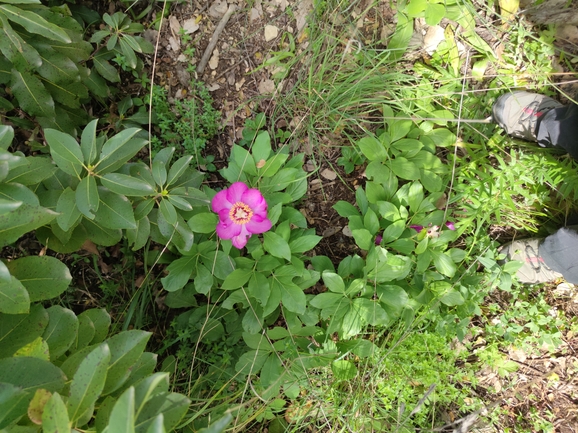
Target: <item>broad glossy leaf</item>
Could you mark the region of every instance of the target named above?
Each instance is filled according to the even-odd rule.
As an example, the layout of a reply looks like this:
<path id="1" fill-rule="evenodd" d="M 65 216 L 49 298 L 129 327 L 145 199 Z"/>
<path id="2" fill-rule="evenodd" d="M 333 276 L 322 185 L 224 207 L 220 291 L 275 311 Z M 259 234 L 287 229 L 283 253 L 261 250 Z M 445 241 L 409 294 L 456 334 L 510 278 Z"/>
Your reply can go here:
<path id="1" fill-rule="evenodd" d="M 221 287 L 224 290 L 233 290 L 244 286 L 253 274 L 253 270 L 247 269 L 237 269 L 230 273 L 224 281 Z"/>
<path id="2" fill-rule="evenodd" d="M 94 404 L 100 395 L 104 386 L 107 375 L 107 370 L 111 356 L 108 345 L 103 343 L 90 352 L 86 358 L 82 361 L 74 375 L 70 388 L 70 394 L 67 403 L 67 408 L 70 419 L 74 426 L 78 419 L 88 411 L 94 408 Z"/>
<path id="3" fill-rule="evenodd" d="M 10 170 L 10 172 L 4 180 L 4 182 L 9 182 L 18 183 L 24 185 L 35 185 L 50 177 L 56 171 L 56 167 L 50 159 L 45 157 L 26 157 L 26 165 L 22 165 Z"/>
<path id="4" fill-rule="evenodd" d="M 194 266 L 197 261 L 197 256 L 184 256 L 172 261 L 166 270 L 170 273 L 161 279 L 162 284 L 164 289 L 170 292 L 173 292 L 182 288 L 185 286 L 191 277 L 194 270 Z"/>
<path id="5" fill-rule="evenodd" d="M 174 226 L 177 221 L 177 213 L 175 207 L 165 198 L 160 199 L 159 207 L 160 211 L 165 220 L 170 226 Z"/>
<path id="6" fill-rule="evenodd" d="M 306 298 L 302 289 L 295 284 L 291 282 L 289 278 L 279 278 L 271 284 L 277 283 L 281 293 L 281 300 L 285 308 L 290 311 L 299 314 L 304 314 L 306 309 Z"/>
<path id="7" fill-rule="evenodd" d="M 183 198 L 177 195 L 172 195 L 170 194 L 166 196 L 166 197 L 171 204 L 176 208 L 185 211 L 191 211 L 194 209 L 193 208 L 189 202 Z"/>
<path id="8" fill-rule="evenodd" d="M 97 165 L 96 171 L 101 175 L 114 171 L 122 166 L 140 150 L 148 141 L 140 138 L 135 138 L 136 134 L 142 131 L 140 128 L 129 128 L 124 130 L 112 137 L 104 143 Z"/>
<path id="9" fill-rule="evenodd" d="M 151 335 L 151 333 L 138 330 L 131 330 L 122 332 L 113 336 L 107 340 L 111 355 L 106 382 L 103 391 L 104 396 L 120 388 L 130 375 L 132 368 L 142 354 Z"/>
<path id="10" fill-rule="evenodd" d="M 21 72 L 15 69 L 11 71 L 12 75 L 11 90 L 17 99 L 22 109 L 32 115 L 49 117 L 54 116 L 54 101 L 52 97 L 38 78 L 26 72 Z"/>
<path id="11" fill-rule="evenodd" d="M 162 413 L 161 413 L 151 422 L 147 430 L 146 429 L 146 433 L 165 433 L 166 431 L 164 427 L 164 417 Z"/>
<path id="12" fill-rule="evenodd" d="M 396 157 L 395 159 L 389 162 L 389 166 L 396 176 L 402 179 L 411 180 L 416 180 L 420 178 L 420 172 L 418 167 L 414 163 L 407 159 L 403 157 Z"/>
<path id="13" fill-rule="evenodd" d="M 0 313 L 13 314 L 21 314 L 28 313 L 30 306 L 29 294 L 21 282 L 16 277 L 11 277 L 9 281 L 0 281 Z"/>
<path id="14" fill-rule="evenodd" d="M 94 221 L 96 223 L 108 229 L 136 229 L 136 224 L 132 206 L 126 197 L 113 192 L 103 187 L 98 187 L 98 194 L 100 202 Z"/>
<path id="15" fill-rule="evenodd" d="M 90 175 L 83 178 L 80 182 L 76 190 L 75 199 L 76 197 L 76 203 L 79 210 L 84 216 L 90 219 L 94 219 L 95 215 L 99 208 L 100 201 L 95 177 Z"/>
<path id="16" fill-rule="evenodd" d="M 119 173 L 109 173 L 101 177 L 101 184 L 110 190 L 110 191 L 127 196 L 137 196 L 141 197 L 153 194 L 155 189 L 150 184 L 143 180 L 135 177 Z"/>
<path id="17" fill-rule="evenodd" d="M 98 119 L 94 119 L 85 127 L 82 133 L 80 147 L 86 164 L 93 164 L 96 159 L 98 155 L 98 148 L 96 134 L 96 130 L 98 123 Z"/>
<path id="18" fill-rule="evenodd" d="M 0 383 L 8 383 L 20 387 L 24 391 L 28 393 L 30 400 L 35 391 L 42 388 L 51 392 L 60 392 L 65 385 L 66 377 L 60 369 L 48 361 L 32 357 L 14 357 L 10 358 L 0 359 Z"/>
<path id="19" fill-rule="evenodd" d="M 79 145 L 73 137 L 63 132 L 52 129 L 45 129 L 45 137 L 50 147 L 51 154 L 54 160 L 60 169 L 69 174 L 78 178 L 80 178 L 83 168 L 83 156 Z"/>
<path id="20" fill-rule="evenodd" d="M 76 192 L 69 187 L 67 187 L 62 193 L 59 198 L 56 206 L 56 210 L 59 214 L 56 219 L 59 227 L 64 231 L 69 231 L 76 225 L 82 216 L 82 214 L 76 204 Z"/>
<path id="21" fill-rule="evenodd" d="M 12 143 L 12 141 L 14 137 L 14 130 L 12 126 L 6 125 L 0 125 L 0 149 L 2 149 L 7 150 Z"/>
<path id="22" fill-rule="evenodd" d="M 145 378 L 151 376 L 156 367 L 158 355 L 154 353 L 148 352 L 143 352 L 131 369 L 130 375 L 126 382 L 122 385 L 125 387 L 132 386 L 140 382 Z"/>
<path id="23" fill-rule="evenodd" d="M 55 360 L 65 353 L 70 348 L 77 336 L 79 324 L 76 315 L 70 310 L 62 307 L 58 305 L 54 305 L 46 310 L 49 316 L 49 320 L 48 325 L 45 329 L 42 337 L 47 343 L 49 347 L 49 351 L 51 360 Z"/>
<path id="24" fill-rule="evenodd" d="M 336 380 L 348 380 L 352 379 L 356 377 L 358 372 L 357 368 L 353 362 L 346 360 L 337 360 L 332 362 L 331 369 L 334 375 Z"/>
<path id="25" fill-rule="evenodd" d="M 351 231 L 356 243 L 361 249 L 365 250 L 369 250 L 372 244 L 373 235 L 366 229 L 356 229 Z"/>
<path id="26" fill-rule="evenodd" d="M 165 372 L 158 372 L 144 378 L 135 385 L 135 411 L 137 415 L 141 413 L 146 403 L 155 395 L 168 392 L 169 388 L 169 373 Z"/>
<path id="27" fill-rule="evenodd" d="M 323 281 L 327 287 L 331 292 L 337 293 L 341 293 L 341 294 L 345 293 L 345 284 L 341 276 L 333 272 L 324 271 L 322 275 Z"/>
<path id="28" fill-rule="evenodd" d="M 167 180 L 167 173 L 166 164 L 162 161 L 157 160 L 153 162 L 152 168 L 152 172 L 153 178 L 156 184 L 160 186 L 164 187 Z"/>
<path id="29" fill-rule="evenodd" d="M 57 433 L 68 432 L 70 429 L 68 414 L 66 406 L 61 397 L 58 393 L 53 393 L 50 399 L 46 404 L 42 415 L 42 423 L 43 433 Z"/>
<path id="30" fill-rule="evenodd" d="M 19 70 L 27 70 L 39 67 L 42 63 L 39 53 L 29 44 L 23 40 L 18 33 L 14 31 L 6 19 L 1 14 L 0 19 L 2 25 L 0 28 L 0 50 L 9 61 Z"/>
<path id="31" fill-rule="evenodd" d="M 46 300 L 57 297 L 66 290 L 72 279 L 71 275 L 66 265 L 56 258 L 49 256 L 27 256 L 11 261 L 7 265 L 13 275 L 21 281 L 28 291 L 32 302 Z"/>
<path id="32" fill-rule="evenodd" d="M 58 26 L 47 21 L 39 15 L 31 11 L 22 8 L 9 5 L 0 5 L 0 11 L 6 15 L 8 19 L 24 27 L 28 32 L 41 35 L 42 36 L 49 39 L 66 43 L 70 43 L 72 41 L 66 32 Z"/>
<path id="33" fill-rule="evenodd" d="M 94 335 L 92 339 L 88 344 L 96 344 L 104 341 L 107 336 L 108 335 L 111 323 L 111 318 L 107 311 L 103 308 L 93 308 L 83 312 L 78 316 L 81 320 L 85 316 L 90 319 L 93 325 L 95 330 Z"/>
<path id="34" fill-rule="evenodd" d="M 8 383 L 0 383 L 0 429 L 3 429 L 9 426 L 18 420 L 26 414 L 28 405 L 30 398 L 29 393 L 23 390 L 18 387 Z"/>
<path id="35" fill-rule="evenodd" d="M 44 407 L 50 398 L 52 393 L 44 389 L 37 389 L 34 394 L 32 399 L 29 404 L 27 411 L 29 419 L 35 424 L 42 424 L 42 414 L 44 410 Z"/>
<path id="36" fill-rule="evenodd" d="M 196 233 L 211 233 L 215 231 L 218 220 L 218 215 L 212 212 L 205 212 L 194 215 L 189 219 L 188 224 L 192 231 Z"/>
<path id="37" fill-rule="evenodd" d="M 131 433 L 135 431 L 134 425 L 135 419 L 135 390 L 133 387 L 129 387 L 118 399 L 115 404 L 110 415 L 108 427 L 108 433 Z"/>
<path id="38" fill-rule="evenodd" d="M 189 166 L 191 160 L 194 156 L 190 155 L 188 156 L 184 156 L 178 159 L 171 167 L 168 174 L 167 181 L 167 187 L 173 185 L 185 172 Z"/>
<path id="39" fill-rule="evenodd" d="M 114 245 L 119 242 L 122 238 L 122 229 L 109 229 L 98 223 L 85 219 L 81 224 L 85 228 L 88 238 L 96 244 L 103 246 L 110 246 Z"/>
<path id="40" fill-rule="evenodd" d="M 42 306 L 38 304 L 34 304 L 30 309 L 30 313 L 26 314 L 6 314 L 0 313 L 0 358 L 11 356 L 20 348 L 32 342 L 42 335 L 48 323 L 48 314 Z"/>
<path id="41" fill-rule="evenodd" d="M 387 151 L 383 144 L 375 137 L 368 136 L 361 139 L 358 143 L 358 145 L 362 153 L 371 161 L 384 161 L 387 157 Z"/>
<path id="42" fill-rule="evenodd" d="M 96 331 L 94 324 L 90 318 L 86 315 L 81 315 L 77 316 L 78 320 L 78 331 L 76 335 L 70 350 L 73 353 L 77 352 L 89 346 L 94 338 Z"/>
<path id="43" fill-rule="evenodd" d="M 149 219 L 146 216 L 136 221 L 137 229 L 130 229 L 126 230 L 126 236 L 133 251 L 136 251 L 144 247 L 149 240 L 151 228 Z"/>
<path id="44" fill-rule="evenodd" d="M 123 37 L 122 36 L 119 40 L 121 50 L 125 58 L 125 60 L 128 66 L 133 69 L 136 69 L 137 65 L 137 59 L 135 54 L 133 50 Z"/>
<path id="45" fill-rule="evenodd" d="M 105 79 L 113 83 L 120 82 L 120 76 L 116 68 L 113 66 L 102 56 L 96 55 L 93 60 L 94 65 L 99 74 Z"/>
<path id="46" fill-rule="evenodd" d="M 20 348 L 13 356 L 16 357 L 33 357 L 41 359 L 48 361 L 50 360 L 49 353 L 49 348 L 47 344 L 41 337 L 37 337 L 34 341 Z"/>
<path id="47" fill-rule="evenodd" d="M 80 73 L 79 68 L 69 57 L 51 49 L 48 44 L 36 44 L 36 48 L 40 49 L 40 53 L 42 60 L 42 65 L 36 71 L 48 82 L 56 84 L 62 83 L 62 85 L 76 84 L 80 79 Z"/>
<path id="48" fill-rule="evenodd" d="M 322 237 L 315 235 L 306 235 L 304 236 L 300 236 L 290 241 L 289 244 L 290 249 L 293 254 L 303 253 L 311 250 L 321 241 Z"/>
<path id="49" fill-rule="evenodd" d="M 190 400 L 182 394 L 172 393 L 162 393 L 151 398 L 144 406 L 137 419 L 135 432 L 140 433 L 146 433 L 149 427 L 161 412 L 163 415 L 164 427 L 166 431 L 172 431 L 178 424 L 186 413 L 189 407 Z"/>

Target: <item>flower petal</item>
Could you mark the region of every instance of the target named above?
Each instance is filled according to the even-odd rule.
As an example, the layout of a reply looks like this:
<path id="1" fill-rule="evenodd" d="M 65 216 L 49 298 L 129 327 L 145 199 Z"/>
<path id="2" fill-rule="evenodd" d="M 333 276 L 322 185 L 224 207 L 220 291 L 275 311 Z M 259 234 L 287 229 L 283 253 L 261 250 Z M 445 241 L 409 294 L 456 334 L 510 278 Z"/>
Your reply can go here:
<path id="1" fill-rule="evenodd" d="M 455 224 L 453 222 L 449 221 L 448 220 L 445 224 L 447 228 L 451 230 L 455 230 L 456 228 L 455 229 Z"/>
<path id="2" fill-rule="evenodd" d="M 254 213 L 262 212 L 267 210 L 267 203 L 259 190 L 255 189 L 249 189 L 242 194 L 241 201 L 248 205 L 252 209 Z"/>
<path id="3" fill-rule="evenodd" d="M 231 203 L 227 198 L 227 188 L 217 193 L 213 198 L 211 202 L 211 206 L 213 211 L 217 213 L 225 209 L 230 209 L 234 203 Z"/>
<path id="4" fill-rule="evenodd" d="M 422 231 L 424 227 L 420 225 L 410 225 L 410 229 L 411 228 L 419 232 L 421 232 Z"/>
<path id="5" fill-rule="evenodd" d="M 232 237 L 231 239 L 233 246 L 239 249 L 240 249 L 244 248 L 247 243 L 248 239 L 249 236 L 243 235 L 245 234 L 240 234 L 240 235 Z"/>
<path id="6" fill-rule="evenodd" d="M 256 234 L 263 233 L 271 229 L 272 224 L 270 220 L 266 216 L 266 214 L 264 218 L 261 214 L 255 214 L 247 224 L 245 224 L 247 231 L 252 234 Z"/>
<path id="7" fill-rule="evenodd" d="M 232 204 L 237 202 L 242 201 L 242 194 L 248 190 L 248 188 L 246 184 L 242 182 L 234 182 L 227 190 L 227 200 Z"/>
<path id="8" fill-rule="evenodd" d="M 216 227 L 216 232 L 218 236 L 222 239 L 230 239 L 242 233 L 242 225 L 231 223 L 227 224 L 222 222 L 219 222 Z"/>

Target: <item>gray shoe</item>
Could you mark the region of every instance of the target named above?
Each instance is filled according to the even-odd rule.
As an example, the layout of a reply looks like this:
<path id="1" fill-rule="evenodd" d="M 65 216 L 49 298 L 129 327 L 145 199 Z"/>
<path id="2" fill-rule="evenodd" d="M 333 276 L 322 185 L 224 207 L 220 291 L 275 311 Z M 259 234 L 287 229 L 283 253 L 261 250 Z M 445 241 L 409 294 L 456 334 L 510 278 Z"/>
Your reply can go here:
<path id="1" fill-rule="evenodd" d="M 522 91 L 515 91 L 500 96 L 493 107 L 493 118 L 505 131 L 510 136 L 523 139 L 530 141 L 537 141 L 536 134 L 536 126 L 538 118 L 551 109 L 564 105 L 549 97 L 543 95 Z"/>
<path id="2" fill-rule="evenodd" d="M 506 254 L 508 261 L 512 260 L 521 261 L 524 265 L 517 271 L 516 276 L 520 282 L 528 284 L 536 284 L 554 281 L 564 277 L 559 273 L 554 271 L 546 265 L 539 252 L 539 247 L 543 240 L 541 239 L 532 238 L 532 239 L 517 240 L 505 245 L 500 248 L 500 252 Z"/>

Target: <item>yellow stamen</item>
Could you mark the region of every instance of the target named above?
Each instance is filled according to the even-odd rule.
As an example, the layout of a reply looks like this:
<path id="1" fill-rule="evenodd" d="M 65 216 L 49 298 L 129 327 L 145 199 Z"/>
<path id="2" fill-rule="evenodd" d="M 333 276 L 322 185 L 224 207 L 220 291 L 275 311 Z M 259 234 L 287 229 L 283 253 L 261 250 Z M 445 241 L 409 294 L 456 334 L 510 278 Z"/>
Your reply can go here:
<path id="1" fill-rule="evenodd" d="M 236 202 L 232 207 L 229 213 L 230 219 L 236 224 L 245 224 L 249 222 L 253 216 L 253 212 L 250 207 L 246 204 L 242 202 Z"/>

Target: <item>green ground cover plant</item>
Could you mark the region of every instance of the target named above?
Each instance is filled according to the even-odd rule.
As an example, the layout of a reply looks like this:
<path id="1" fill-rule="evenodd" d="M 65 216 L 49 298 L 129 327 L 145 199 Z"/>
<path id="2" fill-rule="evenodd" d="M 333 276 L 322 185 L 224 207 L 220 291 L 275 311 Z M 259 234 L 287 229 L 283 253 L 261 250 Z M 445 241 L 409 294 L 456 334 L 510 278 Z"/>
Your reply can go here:
<path id="1" fill-rule="evenodd" d="M 472 3 L 426 1 L 398 2 L 395 27 L 386 49 L 349 40 L 350 53 L 343 50 L 344 25 L 323 17 L 348 13 L 350 4 L 328 1 L 314 5 L 307 49 L 300 51 L 289 32 L 282 37 L 282 51 L 272 51 L 263 66 L 277 66 L 276 82 L 292 77 L 296 81 L 268 118 L 262 113 L 247 121 L 238 144 L 233 145 L 218 182 L 205 183 L 214 155 L 200 155 L 217 129 L 218 114 L 203 83 L 193 82 L 194 96 L 169 104 L 165 90 L 151 82 L 151 105 L 160 134 L 157 140 L 133 124 L 144 124 L 145 101 L 129 95 L 118 104 L 119 122 L 70 116 L 92 98 L 104 102 L 124 72 L 143 83 L 141 54 L 152 52 L 152 46 L 138 35 L 145 29 L 122 12 L 103 15 L 103 28 L 88 38 L 66 5 L 47 7 L 35 2 L 0 2 L 0 82 L 12 88 L 0 95 L 2 118 L 25 129 L 40 125 L 46 146 L 24 154 L 13 145 L 14 127 L 0 124 L 0 247 L 14 246 L 22 237 L 36 238 L 49 252 L 0 260 L 0 432 L 113 431 L 241 431 L 266 425 L 269 431 L 413 431 L 440 427 L 441 412 L 450 408 L 461 417 L 481 409 L 485 402 L 475 392 L 477 370 L 488 364 L 505 376 L 516 370 L 497 350 L 511 343 L 560 345 L 562 331 L 570 327 L 563 316 L 552 316 L 544 297 L 523 297 L 513 277 L 519 264 L 505 263 L 487 229 L 494 224 L 526 232 L 538 231 L 544 218 L 561 222 L 573 208 L 578 184 L 575 162 L 548 151 L 525 151 L 486 126 L 467 128 L 448 120 L 468 116 L 479 118 L 500 90 L 516 86 L 516 64 L 529 61 L 536 76 L 545 70 L 552 29 L 535 36 L 522 24 L 511 31 L 521 39 L 533 35 L 524 53 L 506 51 L 499 63 L 491 47 L 475 32 L 477 9 Z M 77 252 L 88 241 L 101 248 L 120 245 L 146 261 L 146 279 L 158 282 L 171 323 L 156 351 L 163 359 L 157 370 L 157 354 L 145 351 L 152 333 L 143 330 L 148 305 L 157 301 L 150 286 L 135 288 L 116 324 L 107 310 L 95 308 L 78 313 L 63 306 L 73 276 L 59 257 Z M 363 182 L 355 189 L 353 202 L 339 201 L 333 205 L 351 233 L 351 253 L 338 262 L 318 247 L 322 239 L 299 208 L 306 198 L 311 173 L 303 169 L 306 156 L 291 145 L 306 136 L 314 147 L 330 137 L 345 137 L 339 163 L 348 174 L 363 167 Z M 231 203 L 241 214 L 214 212 L 216 195 L 240 183 L 259 192 L 266 202 L 270 230 L 253 233 L 241 246 L 216 228 L 226 220 L 253 219 L 254 213 L 246 203 Z M 432 25 L 451 19 L 471 53 L 460 55 L 453 23 L 428 61 L 414 60 L 409 74 L 406 56 L 417 17 Z M 479 97 L 462 76 L 470 58 L 473 76 L 481 77 L 488 64 L 500 64 L 499 75 L 486 83 L 489 90 Z M 464 351 L 454 350 L 455 341 L 468 341 L 473 331 L 487 335 L 488 347 L 475 364 Z M 492 290 L 513 295 L 512 309 L 499 314 L 496 306 L 481 307 Z M 269 126 L 282 117 L 303 119 L 291 134 Z M 489 312 L 498 315 L 500 326 L 486 322 L 482 331 L 472 328 L 471 319 Z M 25 121 L 9 114 L 18 106 L 26 113 Z M 533 425 L 547 426 L 549 422 L 537 416 Z M 128 115 L 135 106 L 141 122 Z"/>

